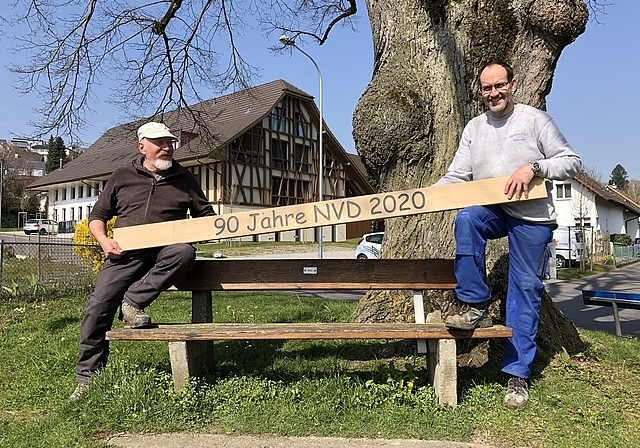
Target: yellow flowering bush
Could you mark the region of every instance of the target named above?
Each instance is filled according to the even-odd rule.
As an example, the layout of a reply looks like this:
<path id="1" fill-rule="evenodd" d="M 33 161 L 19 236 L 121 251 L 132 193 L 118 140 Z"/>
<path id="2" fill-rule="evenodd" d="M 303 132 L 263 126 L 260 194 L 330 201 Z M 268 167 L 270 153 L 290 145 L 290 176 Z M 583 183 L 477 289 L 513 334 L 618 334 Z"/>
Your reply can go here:
<path id="1" fill-rule="evenodd" d="M 101 269 L 104 263 L 104 253 L 98 243 L 89 230 L 88 217 L 82 221 L 76 224 L 73 238 L 74 248 L 74 254 L 92 267 L 93 272 L 97 274 Z M 118 217 L 113 217 L 107 224 L 107 234 L 109 238 L 113 238 L 113 231 L 115 222 Z"/>

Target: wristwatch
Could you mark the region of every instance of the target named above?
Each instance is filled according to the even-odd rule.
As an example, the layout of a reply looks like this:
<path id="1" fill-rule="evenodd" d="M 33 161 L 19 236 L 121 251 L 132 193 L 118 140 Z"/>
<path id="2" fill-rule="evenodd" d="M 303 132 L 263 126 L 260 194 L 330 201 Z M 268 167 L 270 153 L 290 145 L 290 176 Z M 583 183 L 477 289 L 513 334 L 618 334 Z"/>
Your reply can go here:
<path id="1" fill-rule="evenodd" d="M 531 162 L 531 168 L 534 174 L 534 176 L 538 176 L 540 174 L 541 170 L 540 164 L 536 161 L 532 161 L 534 162 Z"/>

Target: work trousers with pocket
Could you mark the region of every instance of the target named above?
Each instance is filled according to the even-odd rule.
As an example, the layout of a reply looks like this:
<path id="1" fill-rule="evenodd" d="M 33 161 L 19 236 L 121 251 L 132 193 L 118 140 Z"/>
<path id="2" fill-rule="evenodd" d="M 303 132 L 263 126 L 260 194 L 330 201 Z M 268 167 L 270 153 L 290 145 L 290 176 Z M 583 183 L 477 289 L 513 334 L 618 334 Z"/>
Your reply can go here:
<path id="1" fill-rule="evenodd" d="M 87 383 L 92 375 L 106 365 L 109 354 L 109 343 L 106 339 L 106 334 L 112 327 L 114 318 L 123 300 L 141 309 L 148 307 L 161 293 L 181 278 L 195 266 L 195 248 L 188 244 L 174 244 L 169 246 L 125 252 L 120 259 L 106 259 L 102 269 L 97 276 L 95 289 L 87 301 L 84 318 L 80 330 L 79 356 L 76 366 L 76 378 L 79 383 Z"/>
<path id="2" fill-rule="evenodd" d="M 461 301 L 471 303 L 480 303 L 490 300 L 491 294 L 486 282 L 486 261 L 485 252 L 487 240 L 508 237 L 509 258 L 508 287 L 506 301 L 506 325 L 513 329 L 513 336 L 507 340 L 502 363 L 502 371 L 510 375 L 529 379 L 536 350 L 536 337 L 540 316 L 541 300 L 544 286 L 541 280 L 544 276 L 549 258 L 548 244 L 551 240 L 556 224 L 541 224 L 515 218 L 505 213 L 501 206 L 471 206 L 460 211 L 455 220 L 454 232 L 456 243 L 456 252 L 454 267 L 457 283 L 455 291 Z"/>

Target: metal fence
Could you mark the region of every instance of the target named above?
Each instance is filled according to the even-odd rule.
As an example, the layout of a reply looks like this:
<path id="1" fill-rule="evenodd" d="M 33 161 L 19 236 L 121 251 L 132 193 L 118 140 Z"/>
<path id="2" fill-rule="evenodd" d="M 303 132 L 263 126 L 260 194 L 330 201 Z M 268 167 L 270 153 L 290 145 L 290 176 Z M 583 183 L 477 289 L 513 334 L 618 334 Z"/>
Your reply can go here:
<path id="1" fill-rule="evenodd" d="M 640 259 L 640 247 L 634 246 L 628 246 L 612 245 L 612 255 L 614 263 L 616 266 L 636 261 Z"/>
<path id="2" fill-rule="evenodd" d="M 95 281 L 95 274 L 90 264 L 80 258 L 77 254 L 77 249 L 83 247 L 93 248 L 98 246 L 85 246 L 73 244 L 72 240 L 69 236 L 63 237 L 54 237 L 47 235 L 32 235 L 31 237 L 3 236 L 0 242 L 0 276 L 1 296 L 5 298 L 32 295 L 38 291 L 67 291 L 71 289 L 88 289 L 92 287 Z"/>
<path id="3" fill-rule="evenodd" d="M 570 227 L 558 227 L 558 229 L 567 229 L 569 235 L 573 233 L 577 234 L 578 245 L 584 245 L 587 256 L 584 258 L 590 263 L 620 266 L 640 259 L 640 247 L 618 245 L 613 243 L 611 233 L 597 230 L 591 227 L 582 227 L 572 226 Z"/>

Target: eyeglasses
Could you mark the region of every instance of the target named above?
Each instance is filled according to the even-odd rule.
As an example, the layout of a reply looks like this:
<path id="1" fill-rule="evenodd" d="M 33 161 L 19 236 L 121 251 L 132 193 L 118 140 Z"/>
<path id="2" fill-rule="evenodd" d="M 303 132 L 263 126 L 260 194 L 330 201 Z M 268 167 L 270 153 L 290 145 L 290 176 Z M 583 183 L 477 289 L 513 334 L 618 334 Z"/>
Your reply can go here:
<path id="1" fill-rule="evenodd" d="M 512 81 L 508 81 L 506 82 L 501 82 L 494 85 L 485 85 L 480 87 L 480 92 L 484 95 L 488 95 L 492 92 L 494 88 L 499 92 L 506 92 L 508 89 L 511 82 Z"/>

